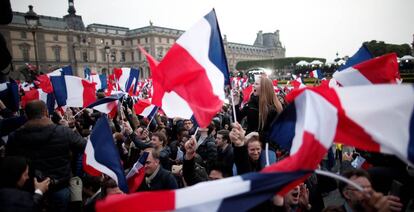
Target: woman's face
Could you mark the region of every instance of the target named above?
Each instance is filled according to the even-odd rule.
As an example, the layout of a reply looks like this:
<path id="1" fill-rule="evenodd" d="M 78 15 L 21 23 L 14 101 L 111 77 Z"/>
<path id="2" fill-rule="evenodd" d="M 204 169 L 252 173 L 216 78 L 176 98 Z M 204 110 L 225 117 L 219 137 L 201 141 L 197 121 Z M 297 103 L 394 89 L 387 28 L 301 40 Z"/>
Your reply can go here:
<path id="1" fill-rule="evenodd" d="M 261 152 L 261 145 L 259 141 L 255 141 L 253 142 L 249 142 L 248 145 L 248 154 L 251 159 L 251 160 L 256 161 L 259 159 Z"/>
<path id="2" fill-rule="evenodd" d="M 26 166 L 26 168 L 24 172 L 22 174 L 20 178 L 17 183 L 17 187 L 22 188 L 27 180 L 29 179 L 29 174 L 28 176 L 29 170 L 28 166 Z"/>
<path id="3" fill-rule="evenodd" d="M 261 89 L 260 82 L 261 78 L 259 77 L 257 78 L 256 78 L 254 83 L 253 86 L 253 94 L 256 96 L 258 96 L 260 92 L 260 87 Z"/>

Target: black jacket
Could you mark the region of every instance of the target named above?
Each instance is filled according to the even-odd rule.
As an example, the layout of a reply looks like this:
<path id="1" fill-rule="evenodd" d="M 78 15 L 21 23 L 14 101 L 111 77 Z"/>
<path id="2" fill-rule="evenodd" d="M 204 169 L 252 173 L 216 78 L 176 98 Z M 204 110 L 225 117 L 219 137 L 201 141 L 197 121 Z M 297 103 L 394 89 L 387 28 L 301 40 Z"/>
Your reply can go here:
<path id="1" fill-rule="evenodd" d="M 50 177 L 53 181 L 50 189 L 53 190 L 54 186 L 57 189 L 67 186 L 71 175 L 71 166 L 70 162 L 71 158 L 71 150 L 77 152 L 83 152 L 87 142 L 78 134 L 66 127 L 58 125 L 52 124 L 41 126 L 29 126 L 25 125 L 9 135 L 9 139 L 6 148 L 6 155 L 17 155 L 26 157 L 29 161 L 30 173 L 33 176 L 35 170 L 40 173 L 45 177 Z"/>
<path id="2" fill-rule="evenodd" d="M 210 172 L 210 168 L 213 163 L 217 160 L 217 147 L 213 136 L 208 136 L 198 147 L 196 151 L 197 155 L 198 153 L 202 159 L 202 163 L 199 165 L 201 165 L 206 168 L 208 174 Z"/>
<path id="3" fill-rule="evenodd" d="M 234 157 L 233 148 L 232 144 L 230 144 L 223 150 L 222 150 L 218 148 L 217 151 L 218 152 L 217 161 L 223 163 L 225 171 L 227 172 L 228 176 L 233 176 L 233 170 L 232 172 L 234 161 Z"/>
<path id="4" fill-rule="evenodd" d="M 201 166 L 196 163 L 194 158 L 190 160 L 186 160 L 184 156 L 183 165 L 183 176 L 187 184 L 187 186 L 191 186 L 200 182 L 207 181 L 208 181 L 208 175 L 204 167 Z"/>
<path id="5" fill-rule="evenodd" d="M 17 212 L 40 211 L 40 207 L 39 206 L 41 202 L 42 196 L 43 195 L 37 194 L 32 194 L 26 191 L 21 190 L 14 188 L 4 188 L 0 189 L 0 210 L 4 212 Z"/>
<path id="6" fill-rule="evenodd" d="M 149 191 L 162 190 L 177 189 L 178 185 L 173 175 L 168 171 L 160 167 L 159 171 L 158 172 L 154 178 L 152 179 L 150 184 L 147 184 L 145 178 L 138 189 L 138 191 Z"/>

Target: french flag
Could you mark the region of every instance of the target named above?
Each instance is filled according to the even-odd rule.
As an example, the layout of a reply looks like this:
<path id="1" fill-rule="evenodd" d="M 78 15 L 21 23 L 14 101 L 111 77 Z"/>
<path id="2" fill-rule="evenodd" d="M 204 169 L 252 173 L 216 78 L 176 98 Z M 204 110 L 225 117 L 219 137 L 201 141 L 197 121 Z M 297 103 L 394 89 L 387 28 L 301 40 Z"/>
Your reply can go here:
<path id="1" fill-rule="evenodd" d="M 125 92 L 129 92 L 131 89 L 132 93 L 136 93 L 137 87 L 138 87 L 139 77 L 139 71 L 138 69 L 130 68 L 115 68 L 114 71 L 115 77 L 119 86 L 119 89 Z"/>
<path id="2" fill-rule="evenodd" d="M 118 151 L 115 146 L 108 120 L 105 116 L 100 117 L 94 127 L 91 134 L 86 146 L 83 159 L 83 168 L 85 172 L 93 176 L 99 176 L 103 173 L 111 178 L 116 181 L 119 187 L 124 193 L 128 193 L 128 187 Z"/>
<path id="3" fill-rule="evenodd" d="M 89 81 L 97 84 L 95 86 L 96 90 L 103 90 L 107 88 L 107 78 L 105 74 L 101 74 L 91 73 Z"/>
<path id="4" fill-rule="evenodd" d="M 157 90 L 154 82 L 154 90 L 153 103 L 160 106 L 166 111 L 162 103 L 163 92 L 174 93 L 181 98 L 186 104 L 175 105 L 174 108 L 183 107 L 191 110 L 201 127 L 207 127 L 212 119 L 221 108 L 225 98 L 224 86 L 230 84 L 228 68 L 220 32 L 215 12 L 214 9 L 180 37 L 158 65 L 153 73 L 153 82 L 158 81 L 163 90 Z M 155 92 L 162 92 L 160 95 Z"/>
<path id="5" fill-rule="evenodd" d="M 310 72 L 310 76 L 311 78 L 322 79 L 324 77 L 322 73 L 319 69 L 315 69 L 317 70 L 314 70 Z"/>
<path id="6" fill-rule="evenodd" d="M 90 108 L 101 112 L 106 114 L 113 113 L 115 112 L 113 111 L 118 109 L 119 102 L 121 98 L 125 95 L 124 93 L 120 93 L 118 94 L 114 94 L 110 96 L 107 96 L 101 99 L 99 99 L 93 103 L 87 106 L 87 108 Z"/>
<path id="7" fill-rule="evenodd" d="M 140 100 L 133 105 L 135 113 L 138 115 L 149 118 L 152 118 L 156 113 L 158 109 L 158 107 L 152 104 L 151 103 L 149 99 L 143 99 L 141 100 Z"/>
<path id="8" fill-rule="evenodd" d="M 18 111 L 19 107 L 20 98 L 19 93 L 19 88 L 18 84 L 13 80 L 11 78 L 9 82 L 1 83 L 0 86 L 0 99 L 4 104 L 6 107 L 12 111 Z"/>
<path id="9" fill-rule="evenodd" d="M 292 102 L 279 117 L 271 127 L 269 139 L 284 148 L 290 150 L 290 154 L 297 154 L 303 149 L 313 148 L 313 156 L 302 162 L 306 166 L 318 163 L 334 140 L 339 143 L 356 147 L 363 150 L 391 154 L 395 155 L 410 165 L 414 165 L 414 87 L 410 85 L 393 85 L 384 84 L 369 86 L 355 86 L 334 88 L 318 87 L 294 91 L 287 97 L 288 101 Z"/>
<path id="10" fill-rule="evenodd" d="M 47 93 L 45 92 L 41 89 L 33 89 L 29 91 L 25 91 L 24 97 L 23 95 L 21 99 L 21 104 L 22 108 L 25 108 L 26 104 L 31 101 L 35 100 L 39 100 L 45 102 L 48 108 L 49 114 L 50 114 L 54 111 L 56 103 L 53 93 Z"/>
<path id="11" fill-rule="evenodd" d="M 132 193 L 136 191 L 140 186 L 145 176 L 145 164 L 148 157 L 149 152 L 143 152 L 137 162 L 136 162 L 128 173 L 126 177 L 127 182 L 130 193 Z"/>
<path id="12" fill-rule="evenodd" d="M 50 79 L 52 83 L 53 89 L 58 106 L 81 107 L 85 107 L 96 101 L 96 93 L 95 84 L 88 81 L 79 77 L 73 76 L 64 75 L 60 76 L 52 76 Z"/>
<path id="13" fill-rule="evenodd" d="M 98 212 L 121 211 L 169 211 L 173 210 L 192 211 L 246 211 L 263 202 L 270 199 L 286 185 L 309 175 L 311 171 L 293 171 L 289 172 L 262 172 L 251 173 L 213 181 L 199 183 L 193 186 L 175 190 L 171 190 L 151 192 L 142 192 L 126 195 L 112 195 L 103 200 L 96 203 L 96 209 Z M 209 194 L 207 195 L 199 195 L 201 194 Z"/>
<path id="14" fill-rule="evenodd" d="M 385 83 L 396 83 L 400 79 L 399 69 L 397 60 L 397 56 L 395 53 L 391 53 L 366 61 L 345 69 L 341 71 L 333 73 L 333 76 L 340 85 L 344 86 L 367 85 Z"/>
<path id="15" fill-rule="evenodd" d="M 44 92 L 48 93 L 52 93 L 53 91 L 53 87 L 51 81 L 51 77 L 57 77 L 67 75 L 72 76 L 73 74 L 73 72 L 71 66 L 65 66 L 65 67 L 57 69 L 47 74 L 45 74 L 37 76 L 37 80 L 39 81 L 39 86 Z"/>

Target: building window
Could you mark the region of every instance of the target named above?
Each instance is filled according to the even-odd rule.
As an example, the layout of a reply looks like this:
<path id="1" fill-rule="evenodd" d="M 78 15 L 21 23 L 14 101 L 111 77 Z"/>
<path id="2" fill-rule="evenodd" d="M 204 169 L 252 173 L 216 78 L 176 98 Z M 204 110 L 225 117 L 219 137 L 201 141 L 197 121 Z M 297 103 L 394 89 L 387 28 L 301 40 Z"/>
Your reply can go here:
<path id="1" fill-rule="evenodd" d="M 131 52 L 131 61 L 134 61 L 134 52 Z"/>
<path id="2" fill-rule="evenodd" d="M 53 39 L 54 41 L 58 41 L 58 35 L 53 35 Z"/>
<path id="3" fill-rule="evenodd" d="M 110 58 L 112 61 L 113 62 L 117 61 L 116 60 L 116 52 L 112 52 L 110 56 Z"/>
<path id="4" fill-rule="evenodd" d="M 26 32 L 22 31 L 21 33 L 21 37 L 22 39 L 26 39 L 27 37 L 27 36 Z"/>
<path id="5" fill-rule="evenodd" d="M 161 43 L 162 43 L 162 41 L 161 37 L 158 37 L 158 42 Z"/>
<path id="6" fill-rule="evenodd" d="M 137 43 L 140 44 L 140 39 L 137 39 Z"/>
<path id="7" fill-rule="evenodd" d="M 148 43 L 148 38 L 145 38 L 145 43 Z"/>
<path id="8" fill-rule="evenodd" d="M 163 47 L 158 47 L 157 50 L 158 55 L 157 53 L 158 60 L 159 58 L 160 60 L 163 56 Z"/>
<path id="9" fill-rule="evenodd" d="M 112 45 L 115 45 L 115 40 L 111 40 Z"/>
<path id="10" fill-rule="evenodd" d="M 106 62 L 106 56 L 107 58 L 106 53 L 105 49 L 102 49 L 102 61 L 105 62 Z"/>
<path id="11" fill-rule="evenodd" d="M 61 47 L 59 46 L 56 46 L 52 47 L 52 49 L 55 57 L 55 61 L 58 62 L 60 62 L 60 55 Z"/>
<path id="12" fill-rule="evenodd" d="M 83 62 L 88 62 L 88 58 L 87 53 L 85 50 L 83 53 L 82 51 L 82 56 Z"/>
<path id="13" fill-rule="evenodd" d="M 125 52 L 121 52 L 121 62 L 125 62 Z"/>
<path id="14" fill-rule="evenodd" d="M 138 51 L 138 61 L 141 61 L 142 57 L 141 55 L 141 51 Z"/>
<path id="15" fill-rule="evenodd" d="M 23 60 L 25 61 L 23 62 L 29 62 L 30 58 L 30 50 L 31 46 L 30 45 L 26 43 L 21 43 L 23 44 L 19 44 L 19 48 L 21 51 Z"/>
<path id="16" fill-rule="evenodd" d="M 124 40 L 122 40 L 121 43 L 122 46 L 124 46 Z"/>

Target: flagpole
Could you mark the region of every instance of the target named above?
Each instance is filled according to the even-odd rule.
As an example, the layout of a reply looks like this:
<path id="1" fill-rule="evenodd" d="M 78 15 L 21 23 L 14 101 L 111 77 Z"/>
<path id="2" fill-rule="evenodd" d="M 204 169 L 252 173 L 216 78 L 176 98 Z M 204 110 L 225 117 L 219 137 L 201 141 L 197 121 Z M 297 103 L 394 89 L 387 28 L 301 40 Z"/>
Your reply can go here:
<path id="1" fill-rule="evenodd" d="M 230 89 L 231 96 L 232 100 L 232 105 L 234 122 L 237 122 L 237 120 L 235 106 L 233 93 L 233 89 Z"/>
<path id="2" fill-rule="evenodd" d="M 86 108 L 86 107 L 82 109 L 73 116 L 75 117 L 85 110 Z"/>
<path id="3" fill-rule="evenodd" d="M 266 162 L 266 166 L 269 166 L 270 165 L 269 156 L 269 144 L 267 141 L 265 145 L 265 150 Z"/>
<path id="4" fill-rule="evenodd" d="M 352 186 L 358 190 L 362 192 L 365 190 L 361 187 L 361 186 L 350 180 L 344 177 L 327 171 L 319 170 L 315 170 L 315 173 L 321 175 L 333 178 L 346 183 Z"/>

